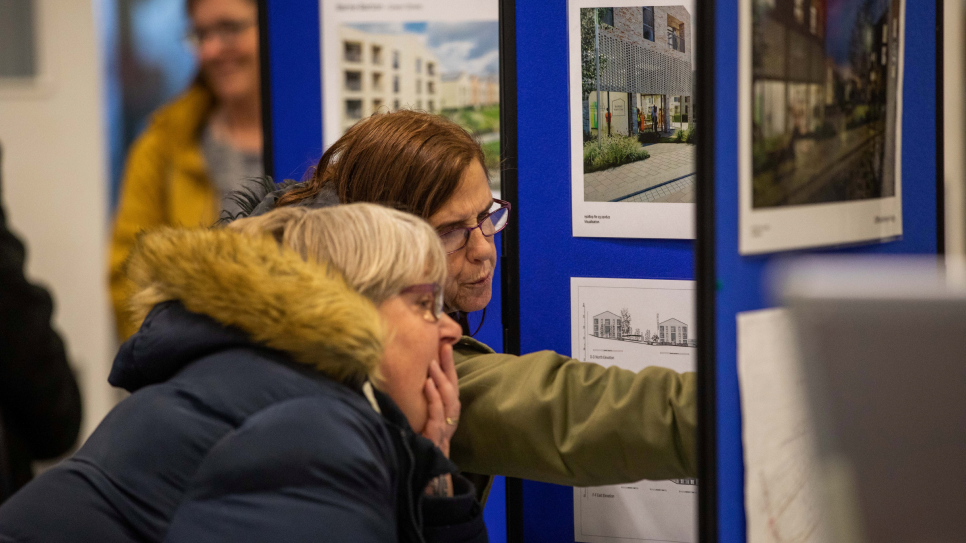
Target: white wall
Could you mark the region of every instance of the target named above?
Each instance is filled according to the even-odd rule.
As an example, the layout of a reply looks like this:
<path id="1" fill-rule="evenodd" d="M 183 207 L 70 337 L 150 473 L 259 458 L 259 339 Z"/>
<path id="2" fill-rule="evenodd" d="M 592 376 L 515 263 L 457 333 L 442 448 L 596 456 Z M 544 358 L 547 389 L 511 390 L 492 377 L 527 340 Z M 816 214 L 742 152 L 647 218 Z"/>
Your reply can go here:
<path id="1" fill-rule="evenodd" d="M 108 179 L 106 134 L 102 86 L 102 69 L 93 9 L 95 0 L 35 0 L 40 64 L 39 81 L 25 83 L 0 81 L 0 139 L 3 145 L 3 198 L 11 228 L 27 243 L 27 275 L 51 290 L 55 304 L 55 323 L 66 342 L 69 355 L 79 379 L 84 400 L 84 424 L 81 435 L 86 437 L 111 407 L 118 395 L 106 382 L 115 349 L 112 318 L 109 311 L 106 276 L 106 243 L 109 221 L 107 206 Z"/>

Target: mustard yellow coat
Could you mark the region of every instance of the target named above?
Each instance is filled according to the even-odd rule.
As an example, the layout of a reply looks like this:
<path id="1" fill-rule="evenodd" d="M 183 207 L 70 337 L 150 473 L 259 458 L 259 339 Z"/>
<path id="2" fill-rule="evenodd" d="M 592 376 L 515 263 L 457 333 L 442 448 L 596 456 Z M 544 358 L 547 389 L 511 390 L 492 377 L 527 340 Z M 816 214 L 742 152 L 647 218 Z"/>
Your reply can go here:
<path id="1" fill-rule="evenodd" d="M 217 191 L 207 173 L 201 147 L 201 133 L 213 107 L 214 100 L 209 90 L 196 84 L 172 102 L 155 112 L 146 130 L 134 143 L 130 150 L 120 191 L 120 196 L 113 227 L 109 264 L 110 288 L 119 337 L 123 341 L 136 331 L 128 306 L 132 288 L 124 273 L 124 265 L 139 233 L 162 226 L 211 226 L 217 219 L 219 205 Z"/>

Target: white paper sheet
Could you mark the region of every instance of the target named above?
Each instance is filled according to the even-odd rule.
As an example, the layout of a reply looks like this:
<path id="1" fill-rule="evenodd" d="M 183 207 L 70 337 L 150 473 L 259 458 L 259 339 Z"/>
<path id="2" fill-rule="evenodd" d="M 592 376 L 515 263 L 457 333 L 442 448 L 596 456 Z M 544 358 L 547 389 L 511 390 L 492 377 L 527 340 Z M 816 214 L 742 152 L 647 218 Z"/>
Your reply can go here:
<path id="1" fill-rule="evenodd" d="M 571 278 L 572 356 L 581 360 L 638 371 L 649 366 L 664 366 L 680 372 L 694 371 L 696 344 L 699 339 L 695 326 L 694 281 L 579 278 Z M 574 489 L 575 536 L 577 542 L 610 543 L 653 541 L 688 543 L 696 542 L 696 479 L 667 481 L 645 481 L 629 484 Z"/>
<path id="2" fill-rule="evenodd" d="M 741 396 L 743 441 L 745 461 L 745 503 L 748 543 L 822 543 L 828 540 L 819 510 L 819 475 L 811 417 L 807 409 L 804 381 L 788 313 L 781 308 L 742 313 L 737 316 L 738 371 Z"/>
<path id="3" fill-rule="evenodd" d="M 581 9 L 612 8 L 613 26 L 599 26 L 602 90 L 600 102 L 601 119 L 606 118 L 605 105 L 612 109 L 612 136 L 636 137 L 641 132 L 635 107 L 643 112 L 653 106 L 695 118 L 692 74 L 695 67 L 695 13 L 693 0 L 568 0 L 568 15 L 572 205 L 572 224 L 574 237 L 659 238 L 693 239 L 696 161 L 695 144 L 658 142 L 634 145 L 649 152 L 649 158 L 599 171 L 584 172 L 584 134 L 596 135 L 597 103 L 596 83 L 592 95 L 584 96 L 582 58 L 595 58 L 593 48 L 581 52 Z M 676 35 L 678 49 L 669 46 L 669 21 L 683 29 L 683 37 Z M 665 139 L 690 126 L 683 118 L 675 124 L 672 116 L 670 129 L 664 132 Z M 642 8 L 652 8 L 653 29 L 644 25 Z M 653 126 L 648 116 L 645 120 L 645 132 L 653 132 Z M 602 136 L 606 131 L 601 121 Z"/>

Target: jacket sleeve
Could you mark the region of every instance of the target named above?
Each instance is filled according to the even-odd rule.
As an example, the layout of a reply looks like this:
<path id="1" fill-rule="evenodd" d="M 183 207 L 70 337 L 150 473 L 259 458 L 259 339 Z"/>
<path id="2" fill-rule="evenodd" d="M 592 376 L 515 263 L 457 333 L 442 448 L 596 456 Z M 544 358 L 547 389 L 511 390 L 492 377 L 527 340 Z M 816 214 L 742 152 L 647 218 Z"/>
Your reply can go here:
<path id="1" fill-rule="evenodd" d="M 151 126 L 134 142 L 129 153 L 120 189 L 120 194 L 113 226 L 110 250 L 109 273 L 110 290 L 119 338 L 123 342 L 136 331 L 127 305 L 132 292 L 124 272 L 125 263 L 139 233 L 165 223 L 164 204 L 166 197 L 165 182 L 171 166 L 169 154 L 159 132 Z"/>
<path id="2" fill-rule="evenodd" d="M 452 473 L 454 497 L 444 498 L 422 496 L 423 523 L 423 534 L 427 543 L 485 543 L 489 540 L 483 519 L 482 508 L 476 498 L 475 488 L 471 482 L 457 473 Z"/>
<path id="3" fill-rule="evenodd" d="M 182 503 L 173 516 L 165 540 L 172 542 L 289 542 L 350 541 L 364 543 L 394 543 L 398 540 L 395 516 L 395 454 L 385 428 L 364 422 L 356 411 L 336 405 L 337 400 L 306 397 L 285 402 L 261 411 L 225 437 L 210 451 L 193 477 Z"/>
<path id="4" fill-rule="evenodd" d="M 25 250 L 23 244 L 8 230 L 2 208 L 0 208 L 0 409 L 6 422 L 12 425 L 34 459 L 52 458 L 66 452 L 76 440 L 80 425 L 81 407 L 79 391 L 73 374 L 69 366 L 63 341 L 51 326 L 53 303 L 46 290 L 29 282 L 24 275 Z"/>
<path id="5" fill-rule="evenodd" d="M 696 426 L 696 374 L 681 374 L 661 367 L 650 367 L 636 373 L 623 369 L 582 362 L 547 350 L 522 356 L 496 354 L 480 343 L 465 337 L 454 350 L 462 407 L 461 420 L 451 446 L 451 457 L 460 468 L 469 472 L 517 477 L 571 486 L 595 486 L 649 479 L 655 480 L 696 476 L 695 430 Z"/>

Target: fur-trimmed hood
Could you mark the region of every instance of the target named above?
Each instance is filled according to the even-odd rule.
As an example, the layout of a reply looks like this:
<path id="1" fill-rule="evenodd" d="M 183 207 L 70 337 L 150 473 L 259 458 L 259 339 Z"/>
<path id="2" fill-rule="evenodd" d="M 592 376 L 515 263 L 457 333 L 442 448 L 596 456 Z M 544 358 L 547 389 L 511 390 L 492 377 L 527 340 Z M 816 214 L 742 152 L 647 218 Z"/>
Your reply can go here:
<path id="1" fill-rule="evenodd" d="M 271 236 L 255 238 L 227 229 L 183 229 L 163 228 L 141 236 L 128 262 L 128 273 L 135 287 L 132 310 L 139 325 L 153 308 L 164 302 L 176 301 L 196 319 L 215 321 L 229 330 L 203 332 L 213 343 L 247 341 L 289 354 L 295 361 L 309 366 L 340 382 L 359 381 L 376 371 L 382 355 L 384 330 L 378 313 L 372 302 L 350 288 L 340 274 L 320 264 L 305 262 L 293 251 L 282 249 Z M 199 349 L 183 337 L 170 337 L 165 327 L 144 325 L 130 341 L 129 353 L 145 352 L 133 345 L 139 342 L 151 345 L 150 351 L 165 353 L 165 358 L 178 358 L 174 353 L 182 348 Z M 152 355 L 125 362 L 129 366 L 171 363 Z M 133 369 L 135 374 L 159 373 L 142 367 Z M 236 339 L 217 338 L 227 332 Z"/>

